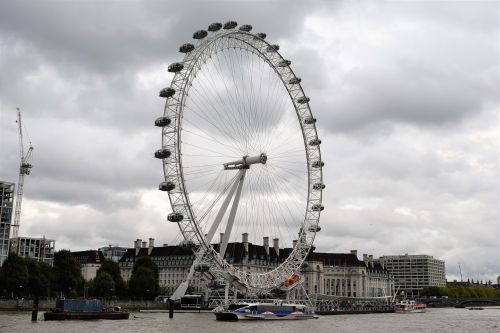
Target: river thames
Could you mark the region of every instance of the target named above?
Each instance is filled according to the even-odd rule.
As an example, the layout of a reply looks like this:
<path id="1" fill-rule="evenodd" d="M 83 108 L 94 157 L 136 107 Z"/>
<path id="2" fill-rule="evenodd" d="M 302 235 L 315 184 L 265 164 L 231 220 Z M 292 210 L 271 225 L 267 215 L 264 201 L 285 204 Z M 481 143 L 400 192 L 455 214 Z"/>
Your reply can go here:
<path id="1" fill-rule="evenodd" d="M 26 333 L 30 332 L 67 333 L 79 332 L 92 333 L 104 332 L 108 333 L 167 332 L 192 333 L 219 333 L 223 332 L 240 333 L 256 332 L 285 333 L 299 332 L 304 333 L 341 332 L 365 332 L 369 333 L 388 332 L 482 332 L 500 332 L 500 308 L 485 307 L 483 311 L 473 311 L 466 309 L 445 308 L 437 309 L 428 309 L 426 313 L 400 314 L 380 314 L 321 316 L 318 320 L 288 321 L 261 321 L 217 322 L 212 313 L 176 313 L 174 319 L 168 319 L 168 313 L 132 313 L 130 320 L 112 321 L 107 320 L 85 321 L 63 321 L 59 322 L 38 320 L 35 324 L 30 321 L 31 314 L 27 312 L 0 312 L 0 333 Z M 41 312 L 39 318 L 43 317 Z"/>

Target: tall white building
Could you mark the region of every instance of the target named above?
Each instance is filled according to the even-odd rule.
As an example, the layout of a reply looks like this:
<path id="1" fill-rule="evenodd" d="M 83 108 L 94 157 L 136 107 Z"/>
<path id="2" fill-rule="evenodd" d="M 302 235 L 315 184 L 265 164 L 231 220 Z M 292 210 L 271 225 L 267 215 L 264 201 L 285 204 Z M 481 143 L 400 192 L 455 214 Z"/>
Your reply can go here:
<path id="1" fill-rule="evenodd" d="M 385 268 L 394 276 L 394 281 L 396 290 L 403 291 L 410 296 L 417 296 L 424 287 L 431 286 L 446 286 L 445 263 L 443 260 L 436 259 L 429 255 L 406 255 L 400 255 L 384 256 L 380 257 L 380 262 L 384 264 Z"/>

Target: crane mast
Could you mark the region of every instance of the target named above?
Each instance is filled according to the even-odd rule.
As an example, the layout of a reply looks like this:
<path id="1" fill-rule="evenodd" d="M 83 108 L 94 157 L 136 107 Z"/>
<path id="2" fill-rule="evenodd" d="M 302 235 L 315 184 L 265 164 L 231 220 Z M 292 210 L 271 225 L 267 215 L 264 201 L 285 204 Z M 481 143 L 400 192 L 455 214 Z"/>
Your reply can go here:
<path id="1" fill-rule="evenodd" d="M 18 182 L 16 194 L 16 199 L 14 220 L 12 226 L 12 238 L 16 238 L 18 235 L 18 231 L 20 224 L 20 220 L 22 199 L 24 183 L 24 179 L 25 175 L 29 175 L 31 171 L 32 166 L 31 162 L 33 147 L 30 141 L 30 145 L 25 155 L 24 152 L 24 147 L 22 127 L 21 111 L 17 107 L 17 113 L 18 117 L 17 121 L 19 129 L 20 158 L 20 165 Z"/>

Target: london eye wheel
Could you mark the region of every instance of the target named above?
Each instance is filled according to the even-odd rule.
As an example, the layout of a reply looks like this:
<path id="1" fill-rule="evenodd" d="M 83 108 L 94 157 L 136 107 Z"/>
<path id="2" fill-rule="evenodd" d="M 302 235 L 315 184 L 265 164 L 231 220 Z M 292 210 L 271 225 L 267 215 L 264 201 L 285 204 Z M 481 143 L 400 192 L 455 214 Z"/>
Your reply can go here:
<path id="1" fill-rule="evenodd" d="M 172 210 L 166 220 L 178 224 L 185 243 L 194 245 L 196 259 L 191 271 L 204 272 L 215 278 L 222 278 L 241 290 L 268 290 L 274 288 L 299 270 L 313 244 L 322 210 L 322 191 L 325 186 L 322 180 L 321 140 L 317 136 L 316 123 L 309 106 L 309 99 L 303 91 L 300 78 L 292 72 L 291 63 L 280 54 L 279 46 L 268 42 L 264 33 L 251 33 L 253 27 L 230 21 L 224 24 L 212 23 L 207 30 L 196 31 L 193 35 L 194 42 L 183 44 L 179 50 L 184 56 L 181 62 L 172 63 L 167 70 L 174 74 L 170 86 L 160 91 L 160 96 L 166 99 L 163 116 L 156 119 L 155 125 L 162 128 L 162 144 L 154 156 L 162 160 L 165 179 L 159 186 L 160 190 L 167 192 Z M 245 265 L 235 259 L 245 257 Z"/>

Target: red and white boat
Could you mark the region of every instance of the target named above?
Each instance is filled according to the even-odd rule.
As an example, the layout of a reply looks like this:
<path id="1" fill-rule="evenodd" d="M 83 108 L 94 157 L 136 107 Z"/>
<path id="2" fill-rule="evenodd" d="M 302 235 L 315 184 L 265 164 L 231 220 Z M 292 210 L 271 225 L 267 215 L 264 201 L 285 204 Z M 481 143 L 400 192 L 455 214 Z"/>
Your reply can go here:
<path id="1" fill-rule="evenodd" d="M 412 300 L 404 300 L 397 302 L 395 305 L 395 312 L 398 313 L 422 313 L 426 311 L 426 304 L 418 303 Z"/>

